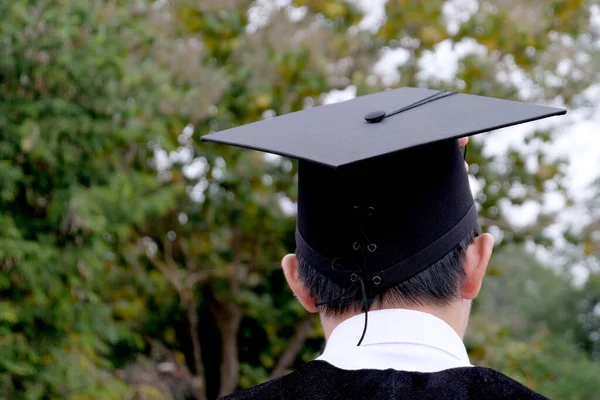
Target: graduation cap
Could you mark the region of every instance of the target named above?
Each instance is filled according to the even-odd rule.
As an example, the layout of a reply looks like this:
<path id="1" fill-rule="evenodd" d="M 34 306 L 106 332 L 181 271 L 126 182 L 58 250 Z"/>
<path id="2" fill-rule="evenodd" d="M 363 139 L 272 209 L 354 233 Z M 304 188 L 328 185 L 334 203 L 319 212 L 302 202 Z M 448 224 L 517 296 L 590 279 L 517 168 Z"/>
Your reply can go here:
<path id="1" fill-rule="evenodd" d="M 221 143 L 278 154 L 299 160 L 298 178 L 297 253 L 314 268 L 341 287 L 349 288 L 359 281 L 369 298 L 409 279 L 433 264 L 452 250 L 470 233 L 478 229 L 477 215 L 460 147 L 454 139 L 567 113 L 564 109 L 453 92 L 407 87 L 364 96 L 343 102 L 315 107 L 203 136 L 202 140 Z"/>

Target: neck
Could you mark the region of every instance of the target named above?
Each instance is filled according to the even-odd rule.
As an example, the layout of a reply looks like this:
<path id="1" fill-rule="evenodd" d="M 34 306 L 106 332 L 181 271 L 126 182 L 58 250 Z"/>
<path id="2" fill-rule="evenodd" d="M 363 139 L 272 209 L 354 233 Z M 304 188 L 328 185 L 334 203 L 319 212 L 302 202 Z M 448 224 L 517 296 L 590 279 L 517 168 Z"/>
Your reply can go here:
<path id="1" fill-rule="evenodd" d="M 451 305 L 443 307 L 429 306 L 419 306 L 403 307 L 385 306 L 378 308 L 369 310 L 374 311 L 384 309 L 402 309 L 422 312 L 430 314 L 444 321 L 463 339 L 466 330 L 470 308 L 470 301 L 462 300 L 461 301 Z M 340 324 L 346 320 L 358 314 L 359 313 L 347 313 L 340 316 L 326 316 L 321 313 L 321 321 L 326 339 L 327 341 L 334 329 Z"/>

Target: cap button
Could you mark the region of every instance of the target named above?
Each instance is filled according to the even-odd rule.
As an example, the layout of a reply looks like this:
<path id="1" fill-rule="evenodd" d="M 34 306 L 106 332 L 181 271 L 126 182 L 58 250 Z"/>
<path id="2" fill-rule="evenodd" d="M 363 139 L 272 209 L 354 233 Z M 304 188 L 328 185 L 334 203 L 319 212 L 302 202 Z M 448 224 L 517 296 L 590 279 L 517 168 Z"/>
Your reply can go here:
<path id="1" fill-rule="evenodd" d="M 370 112 L 364 116 L 364 118 L 367 122 L 372 123 L 376 123 L 382 121 L 385 117 L 387 112 L 383 111 L 379 110 L 380 111 L 374 111 Z"/>

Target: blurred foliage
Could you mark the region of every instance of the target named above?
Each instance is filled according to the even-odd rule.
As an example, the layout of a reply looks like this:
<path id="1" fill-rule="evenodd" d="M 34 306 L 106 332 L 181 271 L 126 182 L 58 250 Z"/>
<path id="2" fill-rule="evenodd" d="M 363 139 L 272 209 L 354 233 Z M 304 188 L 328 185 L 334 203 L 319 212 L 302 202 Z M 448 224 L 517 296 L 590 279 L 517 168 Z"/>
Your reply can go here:
<path id="1" fill-rule="evenodd" d="M 32 2 L 20 1 L 2 4 L 0 31 L 0 144 L 2 179 L 2 212 L 0 235 L 1 294 L 0 323 L 0 394 L 9 398 L 123 398 L 130 389 L 110 372 L 112 347 L 123 342 L 131 350 L 138 351 L 144 348 L 141 332 L 130 328 L 140 313 L 135 286 L 122 285 L 129 272 L 124 269 L 119 247 L 143 222 L 167 213 L 175 204 L 177 185 L 162 186 L 148 164 L 147 141 L 153 137 L 166 144 L 169 130 L 177 123 L 159 112 L 161 98 L 141 95 L 148 91 L 158 93 L 165 82 L 159 78 L 146 80 L 145 63 L 137 64 L 127 56 L 132 49 L 143 48 L 150 40 L 144 18 L 133 18 L 129 10 L 98 2 L 93 7 L 86 1 L 70 1 L 64 9 L 54 2 Z M 157 293 L 165 292 L 160 279 L 155 279 Z M 141 196 L 146 200 L 140 204 L 135 200 Z M 124 316 L 122 310 L 132 310 Z"/>
<path id="2" fill-rule="evenodd" d="M 600 391 L 600 383 L 597 378 L 600 371 L 600 365 L 592 360 L 573 343 L 559 336 L 554 336 L 548 333 L 538 333 L 525 339 L 515 338 L 509 330 L 477 316 L 471 323 L 471 330 L 477 333 L 470 336 L 467 346 L 470 356 L 471 362 L 479 366 L 489 367 L 499 370 L 531 388 L 554 399 L 580 399 L 584 400 L 593 399 Z"/>
<path id="3" fill-rule="evenodd" d="M 381 25 L 362 27 L 363 10 L 348 0 L 297 0 L 282 9 L 268 1 L 206 0 L 135 1 L 17 0 L 0 3 L 0 278 L 0 397 L 14 399 L 111 399 L 210 398 L 261 382 L 315 357 L 323 346 L 318 321 L 308 318 L 287 289 L 278 268 L 279 259 L 294 247 L 293 209 L 296 165 L 286 159 L 197 142 L 201 134 L 320 104 L 326 93 L 353 85 L 359 95 L 394 86 L 426 86 L 508 98 L 580 106 L 586 103 L 580 94 L 598 81 L 598 33 L 589 26 L 591 1 L 479 1 L 477 10 L 456 24 L 448 20 L 454 6 L 448 1 L 388 0 Z M 553 246 L 545 230 L 555 218 L 545 214 L 532 224 L 517 229 L 506 217 L 504 205 L 540 201 L 548 190 L 561 191 L 562 164 L 537 151 L 533 162 L 516 149 L 503 158 L 484 153 L 481 140 L 473 140 L 468 152 L 472 175 L 482 185 L 477 198 L 484 230 L 499 228 L 502 238 L 488 296 L 477 304 L 471 349 L 475 360 L 497 368 L 552 397 L 591 398 L 597 393 L 599 285 L 593 273 L 583 288 L 574 287 L 567 273 L 553 274 L 522 250 L 523 243 Z M 460 53 L 457 70 L 449 80 L 427 74 L 434 52 L 447 45 L 455 49 L 467 43 L 479 44 L 478 50 Z M 392 84 L 373 73 L 375 64 L 389 50 L 409 55 L 398 68 L 398 80 Z M 570 239 L 584 250 L 577 260 L 598 255 L 598 230 L 593 221 L 583 234 Z M 540 148 L 554 137 L 552 129 L 529 134 L 527 142 Z"/>
<path id="4" fill-rule="evenodd" d="M 488 278 L 481 296 L 475 301 L 475 316 L 471 322 L 469 335 L 466 344 L 473 363 L 498 369 L 532 388 L 553 398 L 592 399 L 600 390 L 600 381 L 596 378 L 600 374 L 598 324 L 600 317 L 593 309 L 598 303 L 598 274 L 592 275 L 584 286 L 571 285 L 572 275 L 565 271 L 554 271 L 541 265 L 533 255 L 512 245 L 504 249 L 494 257 L 490 267 L 500 269 L 501 273 L 494 278 Z"/>

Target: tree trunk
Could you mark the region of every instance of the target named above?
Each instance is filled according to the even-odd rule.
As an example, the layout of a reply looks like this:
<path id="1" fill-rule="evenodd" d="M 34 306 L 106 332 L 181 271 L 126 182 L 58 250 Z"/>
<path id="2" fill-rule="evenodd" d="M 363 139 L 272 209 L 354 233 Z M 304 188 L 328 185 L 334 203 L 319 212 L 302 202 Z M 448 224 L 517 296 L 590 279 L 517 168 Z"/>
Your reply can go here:
<path id="1" fill-rule="evenodd" d="M 167 241 L 164 245 L 167 262 L 163 262 L 157 258 L 149 258 L 157 268 L 176 290 L 180 298 L 182 307 L 186 312 L 186 317 L 188 321 L 190 338 L 193 350 L 193 358 L 195 373 L 194 377 L 195 385 L 195 396 L 197 400 L 206 400 L 206 380 L 204 368 L 201 355 L 201 347 L 199 338 L 198 327 L 199 324 L 197 312 L 197 303 L 193 292 L 194 287 L 186 287 L 187 282 L 181 279 L 180 275 L 177 273 L 178 269 L 177 265 L 173 260 L 171 253 L 171 244 Z M 191 283 L 195 286 L 199 284 L 199 279 Z"/>
<path id="2" fill-rule="evenodd" d="M 285 351 L 280 358 L 276 366 L 271 375 L 272 378 L 276 378 L 284 375 L 295 360 L 302 349 L 302 348 L 312 329 L 314 314 L 308 314 L 300 320 L 295 333 L 293 337 L 290 341 Z"/>
<path id="3" fill-rule="evenodd" d="M 237 386 L 239 375 L 239 361 L 237 336 L 238 336 L 239 327 L 243 314 L 241 307 L 236 304 L 231 302 L 223 304 L 214 299 L 211 304 L 211 310 L 215 318 L 222 340 L 222 352 L 220 374 L 220 385 L 219 396 L 223 396 L 234 392 Z"/>
<path id="4" fill-rule="evenodd" d="M 199 400 L 206 400 L 206 382 L 204 367 L 202 360 L 201 348 L 200 343 L 198 327 L 198 319 L 196 303 L 194 297 L 190 294 L 187 299 L 186 310 L 189 325 L 190 335 L 193 351 L 193 358 L 196 378 L 200 381 L 200 387 L 196 389 L 196 398 Z"/>

